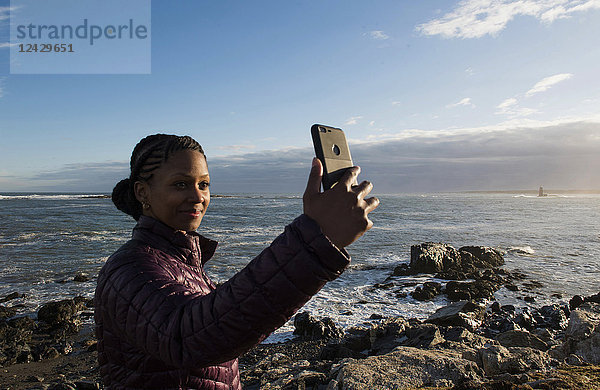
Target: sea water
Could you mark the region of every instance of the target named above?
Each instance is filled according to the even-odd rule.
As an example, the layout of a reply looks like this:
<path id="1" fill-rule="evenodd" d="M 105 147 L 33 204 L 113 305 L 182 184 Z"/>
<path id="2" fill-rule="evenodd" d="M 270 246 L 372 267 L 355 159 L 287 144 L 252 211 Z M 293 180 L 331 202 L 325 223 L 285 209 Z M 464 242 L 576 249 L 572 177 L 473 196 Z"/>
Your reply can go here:
<path id="1" fill-rule="evenodd" d="M 491 246 L 503 251 L 507 270 L 518 270 L 543 286 L 527 293 L 501 288 L 494 297 L 503 304 L 510 303 L 522 307 L 567 300 L 575 294 L 588 295 L 599 293 L 600 249 L 600 195 L 590 194 L 540 197 L 505 193 L 442 193 L 437 194 L 379 195 L 382 204 L 370 215 L 375 225 L 361 239 L 347 248 L 352 258 L 351 265 L 341 277 L 330 283 L 303 308 L 320 317 L 332 317 L 339 325 L 348 326 L 364 322 L 373 314 L 424 318 L 449 302 L 442 296 L 428 302 L 415 301 L 410 295 L 416 286 L 435 279 L 430 275 L 389 278 L 396 266 L 409 261 L 411 245 L 429 241 L 448 243 L 456 248 L 467 245 Z M 0 299 L 14 291 L 25 296 L 7 304 L 20 306 L 19 313 L 31 315 L 45 302 L 80 295 L 92 297 L 98 272 L 108 257 L 130 237 L 135 221 L 115 208 L 110 199 L 84 194 L 26 194 L 2 193 L 0 199 Z M 198 232 L 220 242 L 216 254 L 206 265 L 208 274 L 217 282 L 226 281 L 271 243 L 293 219 L 302 213 L 302 198 L 296 195 L 238 194 L 213 198 Z M 288 336 L 293 327 L 290 322 L 269 340 L 276 341 Z M 89 282 L 73 282 L 73 276 L 83 272 L 90 276 Z M 375 288 L 375 284 L 394 282 L 391 288 Z M 524 295 L 534 296 L 534 304 L 522 301 Z"/>

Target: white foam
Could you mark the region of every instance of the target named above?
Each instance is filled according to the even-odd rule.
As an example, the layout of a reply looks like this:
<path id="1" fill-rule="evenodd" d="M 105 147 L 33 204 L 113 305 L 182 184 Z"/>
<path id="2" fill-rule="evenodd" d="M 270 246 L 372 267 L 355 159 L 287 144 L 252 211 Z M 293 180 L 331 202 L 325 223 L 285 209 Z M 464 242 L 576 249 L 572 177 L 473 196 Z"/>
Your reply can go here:
<path id="1" fill-rule="evenodd" d="M 515 246 L 507 248 L 508 252 L 513 252 L 517 254 L 526 255 L 531 255 L 535 254 L 535 250 L 531 248 L 531 246 L 526 245 L 528 246 Z"/>
<path id="2" fill-rule="evenodd" d="M 32 194 L 28 195 L 0 195 L 0 200 L 65 200 L 74 199 L 91 198 L 95 198 L 104 197 L 104 194 L 64 194 L 58 195 L 36 194 Z"/>

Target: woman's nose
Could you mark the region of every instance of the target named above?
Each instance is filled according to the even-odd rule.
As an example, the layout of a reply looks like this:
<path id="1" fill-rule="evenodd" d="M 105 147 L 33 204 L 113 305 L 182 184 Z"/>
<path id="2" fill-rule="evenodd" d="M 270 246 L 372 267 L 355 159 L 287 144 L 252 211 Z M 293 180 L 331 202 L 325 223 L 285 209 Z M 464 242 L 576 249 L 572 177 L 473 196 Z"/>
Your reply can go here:
<path id="1" fill-rule="evenodd" d="M 201 203 L 204 202 L 206 195 L 204 191 L 198 188 L 194 188 L 192 191 L 192 194 L 190 194 L 190 200 L 197 203 Z"/>

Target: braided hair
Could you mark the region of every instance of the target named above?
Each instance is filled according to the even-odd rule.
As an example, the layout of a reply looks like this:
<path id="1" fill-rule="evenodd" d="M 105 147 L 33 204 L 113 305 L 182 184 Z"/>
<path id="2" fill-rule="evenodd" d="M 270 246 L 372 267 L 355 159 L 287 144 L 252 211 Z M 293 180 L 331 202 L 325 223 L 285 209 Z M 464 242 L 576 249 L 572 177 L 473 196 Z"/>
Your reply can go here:
<path id="1" fill-rule="evenodd" d="M 134 193 L 134 183 L 137 181 L 147 181 L 151 179 L 154 171 L 160 167 L 173 153 L 182 150 L 195 150 L 201 153 L 205 156 L 201 145 L 191 137 L 163 134 L 155 134 L 143 138 L 135 147 L 132 153 L 130 164 L 130 176 L 117 183 L 112 192 L 112 201 L 119 210 L 131 216 L 137 221 L 142 214 L 142 205 L 137 199 Z"/>

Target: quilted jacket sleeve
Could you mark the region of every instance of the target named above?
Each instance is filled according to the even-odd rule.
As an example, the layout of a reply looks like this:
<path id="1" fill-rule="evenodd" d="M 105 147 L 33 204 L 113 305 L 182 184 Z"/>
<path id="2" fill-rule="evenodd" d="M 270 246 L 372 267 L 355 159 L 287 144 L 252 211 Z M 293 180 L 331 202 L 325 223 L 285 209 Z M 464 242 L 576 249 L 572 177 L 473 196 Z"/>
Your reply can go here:
<path id="1" fill-rule="evenodd" d="M 120 259 L 119 266 L 100 275 L 97 293 L 97 308 L 106 326 L 117 332 L 129 343 L 173 367 L 190 368 L 213 365 L 233 359 L 259 342 L 284 323 L 329 281 L 338 277 L 349 264 L 350 259 L 345 250 L 339 250 L 323 235 L 318 225 L 306 215 L 301 215 L 285 228 L 284 232 L 243 269 L 228 281 L 207 295 L 190 293 L 184 283 L 177 282 L 169 272 L 160 266 L 160 262 L 141 262 L 134 259 Z"/>

